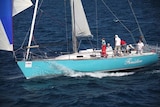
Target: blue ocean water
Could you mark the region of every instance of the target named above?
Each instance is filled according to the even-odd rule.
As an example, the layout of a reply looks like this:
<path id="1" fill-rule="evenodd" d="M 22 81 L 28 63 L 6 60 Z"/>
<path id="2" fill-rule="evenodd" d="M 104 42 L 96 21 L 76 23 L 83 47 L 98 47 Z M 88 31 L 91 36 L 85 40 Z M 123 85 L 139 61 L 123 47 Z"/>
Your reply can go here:
<path id="1" fill-rule="evenodd" d="M 26 107 L 30 106 L 39 107 L 136 107 L 159 107 L 160 103 L 160 60 L 155 64 L 148 67 L 128 72 L 106 73 L 76 73 L 72 71 L 67 71 L 68 73 L 64 75 L 56 77 L 50 77 L 38 78 L 26 80 L 17 65 L 13 57 L 12 53 L 8 52 L 0 51 L 0 101 L 1 107 Z M 47 51 L 49 55 L 62 51 L 66 51 L 67 49 L 65 42 L 67 43 L 66 38 L 65 19 L 65 11 L 64 7 L 65 1 L 61 0 L 44 0 L 41 9 L 44 11 L 39 11 L 38 20 L 36 23 L 36 27 L 34 36 L 38 44 L 42 44 L 42 51 L 45 45 L 49 47 Z M 95 2 L 92 0 L 82 0 L 84 4 L 85 9 L 89 25 L 93 35 L 97 38 L 96 36 L 97 26 L 98 26 L 98 36 L 99 41 L 103 36 L 109 42 L 113 45 L 113 38 L 116 33 L 122 38 L 126 39 L 129 44 L 132 40 L 128 33 L 120 24 L 115 22 L 115 19 L 112 15 L 103 4 L 101 0 L 97 0 L 98 21 L 98 25 L 97 25 L 95 20 L 96 16 L 95 7 Z M 159 33 L 160 35 L 160 22 L 159 24 L 160 16 L 160 0 L 145 0 L 137 1 L 133 0 L 132 4 L 145 36 L 148 43 L 153 44 L 160 44 Z M 139 35 L 136 29 L 136 25 L 128 4 L 127 0 L 123 0 L 119 1 L 115 0 L 104 0 L 106 4 L 110 7 L 120 20 L 122 20 L 138 39 Z M 14 36 L 14 40 L 15 50 L 20 47 L 27 32 L 29 28 L 31 20 L 33 6 L 22 13 L 13 18 Z M 69 0 L 66 0 L 67 20 L 67 28 L 68 36 L 72 35 L 71 34 L 71 24 L 70 17 Z M 51 52 L 50 50 L 54 50 L 57 49 L 58 51 Z M 93 41 L 95 47 L 97 42 Z M 70 37 L 69 39 L 68 38 L 70 44 Z M 58 45 L 60 44 L 64 46 Z"/>

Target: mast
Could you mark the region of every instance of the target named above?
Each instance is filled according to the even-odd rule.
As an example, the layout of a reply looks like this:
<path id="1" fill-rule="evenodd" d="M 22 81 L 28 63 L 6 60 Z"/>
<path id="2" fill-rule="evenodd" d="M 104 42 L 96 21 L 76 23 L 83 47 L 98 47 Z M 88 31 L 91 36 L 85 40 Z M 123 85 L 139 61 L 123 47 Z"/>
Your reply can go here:
<path id="1" fill-rule="evenodd" d="M 30 50 L 31 43 L 33 35 L 34 28 L 35 24 L 36 14 L 37 14 L 38 4 L 39 0 L 36 0 L 34 11 L 34 12 L 32 20 L 31 29 L 30 33 L 29 40 L 27 48 L 29 49 L 27 49 L 26 58 L 24 59 L 28 60 L 28 58 Z"/>

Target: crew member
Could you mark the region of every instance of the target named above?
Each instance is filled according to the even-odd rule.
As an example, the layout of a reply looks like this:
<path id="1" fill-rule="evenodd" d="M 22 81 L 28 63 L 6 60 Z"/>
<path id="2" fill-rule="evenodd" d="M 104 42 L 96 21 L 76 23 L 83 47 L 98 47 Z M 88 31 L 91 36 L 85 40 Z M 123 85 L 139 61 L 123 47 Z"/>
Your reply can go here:
<path id="1" fill-rule="evenodd" d="M 121 40 L 121 49 L 123 53 L 126 53 L 126 50 L 127 44 L 125 40 Z"/>
<path id="2" fill-rule="evenodd" d="M 102 38 L 102 41 L 101 52 L 102 50 L 101 55 L 103 57 L 107 57 L 106 50 L 106 42 L 104 38 Z"/>
<path id="3" fill-rule="evenodd" d="M 142 41 L 140 39 L 139 42 L 137 44 L 137 52 L 138 54 L 142 54 L 143 53 L 143 49 L 144 45 Z"/>
<path id="4" fill-rule="evenodd" d="M 120 55 L 121 57 L 121 39 L 117 36 L 119 35 L 115 35 L 115 45 L 114 54 L 115 56 Z"/>

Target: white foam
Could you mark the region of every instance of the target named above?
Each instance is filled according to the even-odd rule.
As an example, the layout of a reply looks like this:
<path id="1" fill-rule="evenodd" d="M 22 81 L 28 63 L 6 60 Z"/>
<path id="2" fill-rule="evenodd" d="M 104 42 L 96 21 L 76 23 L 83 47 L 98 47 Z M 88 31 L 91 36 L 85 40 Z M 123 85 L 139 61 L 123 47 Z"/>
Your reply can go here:
<path id="1" fill-rule="evenodd" d="M 126 76 L 134 74 L 134 72 L 117 72 L 113 73 L 112 71 L 112 73 L 106 72 L 98 72 L 90 73 L 76 72 L 73 72 L 66 74 L 66 76 L 75 77 L 81 77 L 88 76 L 97 78 L 110 77 L 115 77 Z"/>
<path id="2" fill-rule="evenodd" d="M 10 80 L 17 79 L 25 77 L 22 75 L 17 75 L 15 76 L 11 76 L 6 79 Z"/>
<path id="3" fill-rule="evenodd" d="M 57 71 L 64 72 L 66 74 L 71 74 L 75 72 L 73 70 L 66 67 L 62 65 L 56 63 L 56 62 L 52 62 L 50 63 L 53 68 L 54 69 L 59 70 Z"/>
<path id="4" fill-rule="evenodd" d="M 134 72 L 114 72 L 116 73 L 112 72 L 113 73 L 105 72 L 93 72 L 95 73 L 86 72 L 88 73 L 84 72 L 77 72 L 62 65 L 55 63 L 57 62 L 52 62 L 52 67 L 54 64 L 54 68 L 55 68 L 59 71 L 63 72 L 64 74 L 64 76 L 75 77 L 81 77 L 88 76 L 98 78 L 108 77 L 112 77 L 113 75 L 113 77 L 116 76 L 114 77 L 125 76 L 134 74 Z"/>
<path id="5" fill-rule="evenodd" d="M 65 73 L 63 74 L 64 76 L 75 77 L 81 77 L 88 76 L 98 78 L 108 77 L 112 77 L 113 76 L 114 77 L 125 76 L 134 74 L 134 72 L 114 72 L 116 73 L 112 72 L 113 73 L 107 72 L 93 72 L 95 73 L 91 72 L 93 73 L 89 72 L 85 73 L 87 72 L 77 72 L 62 65 L 58 64 L 55 62 L 50 62 L 47 64 L 49 64 L 54 68 L 52 69 L 56 70 L 60 72 L 61 72 Z"/>

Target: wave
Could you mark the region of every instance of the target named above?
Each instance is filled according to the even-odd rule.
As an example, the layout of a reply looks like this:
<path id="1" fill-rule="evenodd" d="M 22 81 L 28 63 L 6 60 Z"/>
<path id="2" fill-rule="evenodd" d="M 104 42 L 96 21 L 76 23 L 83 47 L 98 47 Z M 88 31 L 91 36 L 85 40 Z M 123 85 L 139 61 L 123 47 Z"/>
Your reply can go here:
<path id="1" fill-rule="evenodd" d="M 156 73 L 160 73 L 160 70 L 156 70 L 152 71 L 152 74 Z"/>
<path id="2" fill-rule="evenodd" d="M 19 79 L 25 77 L 22 75 L 17 75 L 8 77 L 6 78 L 9 80 Z"/>

